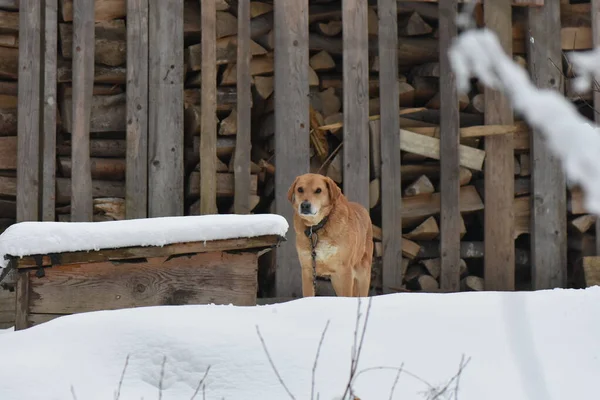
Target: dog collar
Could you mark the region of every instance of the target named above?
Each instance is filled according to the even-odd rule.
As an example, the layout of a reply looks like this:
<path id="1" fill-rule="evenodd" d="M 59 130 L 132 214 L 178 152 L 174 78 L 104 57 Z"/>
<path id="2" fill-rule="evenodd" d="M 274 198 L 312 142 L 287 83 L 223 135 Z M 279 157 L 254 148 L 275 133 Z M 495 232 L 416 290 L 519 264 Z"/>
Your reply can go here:
<path id="1" fill-rule="evenodd" d="M 306 236 L 310 238 L 312 234 L 323 228 L 326 223 L 328 219 L 328 215 L 321 220 L 318 224 L 307 227 L 304 232 Z"/>

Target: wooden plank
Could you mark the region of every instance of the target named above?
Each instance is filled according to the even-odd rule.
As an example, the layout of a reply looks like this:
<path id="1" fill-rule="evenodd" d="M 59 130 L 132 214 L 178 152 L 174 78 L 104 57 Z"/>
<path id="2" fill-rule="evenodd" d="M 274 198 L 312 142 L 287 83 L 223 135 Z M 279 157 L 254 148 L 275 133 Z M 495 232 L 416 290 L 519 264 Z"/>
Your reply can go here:
<path id="1" fill-rule="evenodd" d="M 153 43 L 149 48 L 149 161 L 148 184 L 148 216 L 152 217 L 184 215 L 183 193 L 184 189 L 184 165 L 183 161 L 184 147 L 183 137 L 184 121 L 183 87 L 184 81 L 183 66 L 184 62 L 183 53 L 184 49 L 183 36 L 183 0 L 174 0 L 167 2 L 160 0 L 149 0 L 149 43 Z"/>
<path id="2" fill-rule="evenodd" d="M 456 79 L 451 67 L 448 52 L 452 42 L 457 34 L 456 18 L 457 10 L 457 0 L 440 0 L 439 5 L 439 30 L 438 28 L 440 59 L 440 110 L 441 114 L 440 129 L 440 184 L 441 200 L 440 233 L 441 259 L 440 290 L 447 292 L 456 292 L 460 290 L 460 242 L 461 218 L 459 204 L 459 192 L 460 186 L 459 177 L 460 165 L 459 161 L 460 145 L 460 132 L 458 98 Z"/>
<path id="3" fill-rule="evenodd" d="M 42 164 L 41 207 L 41 220 L 46 221 L 55 221 L 55 195 L 56 164 L 57 88 L 57 60 L 58 42 L 57 38 L 58 20 L 58 7 L 57 0 L 46 0 L 44 14 L 44 66 L 43 101 Z"/>
<path id="4" fill-rule="evenodd" d="M 275 175 L 275 212 L 285 217 L 291 228 L 293 224 L 293 211 L 287 196 L 288 190 L 297 176 L 309 172 L 309 98 L 308 69 L 309 62 L 308 39 L 308 1 L 279 1 L 274 4 L 275 69 L 277 72 L 274 77 L 275 85 L 274 91 L 276 112 L 275 116 L 275 160 L 277 171 Z M 277 297 L 301 297 L 301 271 L 295 244 L 295 229 L 288 229 L 287 239 L 276 251 L 276 270 L 275 289 Z"/>
<path id="5" fill-rule="evenodd" d="M 67 265 L 111 261 L 127 260 L 140 258 L 165 257 L 181 254 L 201 253 L 208 252 L 238 251 L 242 250 L 251 251 L 257 251 L 277 245 L 281 238 L 275 235 L 265 235 L 256 237 L 228 239 L 197 242 L 177 243 L 161 246 L 128 247 L 112 249 L 102 249 L 98 251 L 86 251 L 66 252 L 56 255 L 61 265 Z M 38 266 L 34 255 L 20 257 L 15 257 L 18 269 L 34 268 Z M 44 267 L 53 265 L 50 257 L 42 254 L 41 262 Z"/>
<path id="6" fill-rule="evenodd" d="M 367 2 L 360 0 L 345 0 L 342 9 L 342 19 L 346 27 L 351 25 L 352 29 L 343 29 L 343 106 L 344 126 L 343 167 L 344 193 L 349 200 L 361 204 L 368 209 L 369 205 L 369 133 L 368 129 L 369 117 L 369 99 L 368 92 L 369 70 L 368 31 L 367 13 L 368 9 Z"/>
<path id="7" fill-rule="evenodd" d="M 31 297 L 29 310 L 33 313 L 74 313 L 148 306 L 198 304 L 230 304 L 242 306 L 256 305 L 257 279 L 257 254 L 248 252 L 236 254 L 209 252 L 190 256 L 167 258 L 149 258 L 144 263 L 116 263 L 110 262 L 86 263 L 74 266 L 56 266 L 49 270 L 44 277 L 31 280 Z M 30 276 L 36 272 L 27 272 Z"/>
<path id="8" fill-rule="evenodd" d="M 0 288 L 0 329 L 4 329 L 9 328 L 14 326 L 15 320 L 16 294 L 14 291 L 5 290 Z"/>
<path id="9" fill-rule="evenodd" d="M 216 147 L 217 125 L 216 117 L 217 105 L 217 98 L 216 93 L 217 89 L 216 48 L 216 2 L 202 2 L 201 16 L 202 22 L 202 64 L 201 79 L 202 83 L 201 104 L 201 122 L 200 145 L 199 153 L 200 157 L 200 214 L 214 214 L 218 213 L 216 202 L 217 183 L 216 174 L 217 165 Z"/>
<path id="10" fill-rule="evenodd" d="M 567 283 L 567 231 L 566 182 L 560 160 L 548 147 L 541 132 L 535 132 L 531 136 L 531 195 L 534 200 L 531 205 L 531 243 L 532 265 L 532 288 L 536 290 L 566 287 Z M 531 39 L 527 40 L 529 67 L 532 78 L 538 87 L 546 89 L 554 89 L 564 94 L 564 84 L 562 72 L 562 63 L 552 63 L 547 60 L 561 59 L 562 53 L 560 46 L 560 4 L 556 2 L 548 2 L 543 7 L 528 9 L 529 34 Z"/>
<path id="11" fill-rule="evenodd" d="M 250 173 L 251 127 L 251 117 L 252 97 L 251 92 L 252 78 L 250 72 L 251 51 L 250 46 L 250 0 L 239 0 L 237 17 L 238 23 L 237 58 L 237 125 L 236 148 L 234 155 L 234 177 L 235 181 L 234 212 L 238 214 L 246 214 L 250 212 Z"/>
<path id="12" fill-rule="evenodd" d="M 382 220 L 382 242 L 383 246 L 382 263 L 382 289 L 385 294 L 393 292 L 392 287 L 401 287 L 403 278 L 402 269 L 402 215 L 401 159 L 399 150 L 400 144 L 400 136 L 393 134 L 399 130 L 400 120 L 398 112 L 399 104 L 398 63 L 396 51 L 398 46 L 397 5 L 396 0 L 378 0 L 379 28 L 378 44 L 379 48 L 379 67 L 380 121 L 370 123 L 379 126 L 380 138 L 381 170 L 381 198 Z"/>
<path id="13" fill-rule="evenodd" d="M 30 293 L 30 276 L 28 272 L 19 272 L 18 274 L 16 288 L 16 297 L 15 330 L 21 330 L 29 327 L 28 320 L 29 309 Z"/>
<path id="14" fill-rule="evenodd" d="M 149 0 L 127 0 L 127 88 L 126 93 L 127 125 L 126 192 L 125 199 L 126 205 L 125 214 L 127 219 L 147 218 L 148 194 L 148 57 L 149 48 L 148 25 Z"/>
<path id="15" fill-rule="evenodd" d="M 422 135 L 406 129 L 400 129 L 400 149 L 404 151 L 425 156 L 431 158 L 440 159 L 440 139 L 435 138 Z M 463 145 L 459 145 L 459 165 L 476 170 L 482 170 L 484 160 L 486 157 L 486 151 Z"/>
<path id="16" fill-rule="evenodd" d="M 18 127 L 17 172 L 17 218 L 18 222 L 25 221 L 38 220 L 39 212 L 39 139 L 40 117 L 41 74 L 39 61 L 42 57 L 41 51 L 41 9 L 37 0 L 21 0 L 20 4 L 22 9 L 19 15 L 19 35 L 20 45 L 18 51 L 18 69 L 20 77 L 18 81 L 18 109 L 17 121 Z"/>
<path id="17" fill-rule="evenodd" d="M 591 0 L 591 15 L 593 38 L 593 44 L 594 48 L 600 47 L 600 0 Z M 596 219 L 595 229 L 596 233 L 596 255 L 600 255 L 600 217 Z M 593 94 L 593 106 L 595 110 L 600 110 L 600 91 L 594 89 Z M 598 112 L 594 112 L 594 119 L 596 124 L 600 124 L 600 115 Z"/>
<path id="18" fill-rule="evenodd" d="M 513 236 L 514 226 L 513 204 L 514 190 L 514 160 L 513 139 L 512 135 L 498 135 L 485 138 L 486 163 L 484 172 L 485 186 L 484 237 L 485 247 L 484 270 L 485 290 L 514 290 L 514 267 L 515 249 Z M 512 55 L 512 23 L 511 4 L 505 0 L 484 0 L 484 17 L 486 27 L 495 32 L 506 53 Z M 501 124 L 506 125 L 513 124 L 514 118 L 511 106 L 506 96 L 500 92 L 485 87 L 485 124 Z"/>
<path id="19" fill-rule="evenodd" d="M 72 98 L 73 102 L 72 139 L 72 164 L 79 166 L 72 172 L 71 209 L 71 217 L 74 222 L 92 221 L 93 213 L 92 184 L 90 161 L 90 125 L 93 87 L 94 79 L 94 54 L 95 50 L 94 29 L 94 0 L 82 0 L 73 3 L 73 57 L 72 61 L 73 75 L 73 93 Z"/>

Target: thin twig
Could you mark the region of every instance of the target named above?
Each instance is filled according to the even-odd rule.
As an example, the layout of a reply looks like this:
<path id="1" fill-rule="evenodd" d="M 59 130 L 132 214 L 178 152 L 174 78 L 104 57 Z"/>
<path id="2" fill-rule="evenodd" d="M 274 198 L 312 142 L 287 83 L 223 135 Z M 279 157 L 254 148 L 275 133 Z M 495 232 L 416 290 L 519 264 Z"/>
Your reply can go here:
<path id="1" fill-rule="evenodd" d="M 71 391 L 71 393 L 73 397 L 74 400 L 77 400 L 77 398 L 74 387 L 72 384 L 70 387 Z"/>
<path id="2" fill-rule="evenodd" d="M 339 151 L 343 145 L 343 142 L 341 142 L 334 150 L 325 160 L 320 167 L 317 172 L 319 174 L 324 167 Z"/>
<path id="3" fill-rule="evenodd" d="M 458 400 L 458 395 L 460 378 L 461 374 L 459 373 L 456 380 L 454 391 L 454 399 L 457 400 Z M 464 353 L 462 357 L 461 356 L 461 361 L 460 365 L 462 366 L 464 359 Z M 459 368 L 460 372 L 462 372 L 462 368 Z"/>
<path id="4" fill-rule="evenodd" d="M 436 395 L 430 400 L 436 400 L 443 394 L 447 391 L 449 387 L 455 380 L 459 379 L 462 372 L 470 360 L 470 358 L 468 359 L 466 363 L 463 364 L 464 358 L 464 354 L 461 359 L 461 363 L 460 363 L 458 372 L 454 375 L 444 387 L 439 391 L 437 391 Z"/>
<path id="5" fill-rule="evenodd" d="M 209 365 L 206 370 L 203 376 L 199 382 L 197 387 L 191 399 L 192 400 L 195 398 L 204 382 L 206 378 L 211 367 L 211 365 Z M 204 396 L 204 393 L 203 394 Z"/>
<path id="6" fill-rule="evenodd" d="M 125 373 L 128 365 L 128 362 L 130 355 L 129 353 L 126 358 L 125 363 L 119 382 L 117 392 L 115 395 L 115 400 L 118 400 L 120 397 L 120 393 L 122 385 L 124 378 Z"/>
<path id="7" fill-rule="evenodd" d="M 166 356 L 164 356 L 161 368 L 161 374 L 159 384 L 159 400 L 162 398 L 162 388 L 164 376 L 164 369 L 166 361 Z"/>
<path id="8" fill-rule="evenodd" d="M 402 373 L 402 369 L 403 369 L 404 364 L 403 362 L 397 372 L 394 382 L 392 386 L 389 398 L 389 400 L 392 400 L 395 389 L 396 386 L 399 380 L 400 374 Z"/>
<path id="9" fill-rule="evenodd" d="M 269 361 L 280 383 L 286 391 L 290 397 L 291 399 L 295 400 L 295 398 L 289 390 L 285 384 L 277 369 L 272 360 L 263 338 L 260 332 L 258 325 L 256 325 L 256 330 L 259 337 L 264 350 Z"/>
<path id="10" fill-rule="evenodd" d="M 317 350 L 312 370 L 311 396 L 311 400 L 314 400 L 315 377 L 316 370 L 319 357 L 322 344 L 327 330 L 330 322 L 330 320 L 327 320 L 327 322 L 321 335 L 321 336 Z"/>

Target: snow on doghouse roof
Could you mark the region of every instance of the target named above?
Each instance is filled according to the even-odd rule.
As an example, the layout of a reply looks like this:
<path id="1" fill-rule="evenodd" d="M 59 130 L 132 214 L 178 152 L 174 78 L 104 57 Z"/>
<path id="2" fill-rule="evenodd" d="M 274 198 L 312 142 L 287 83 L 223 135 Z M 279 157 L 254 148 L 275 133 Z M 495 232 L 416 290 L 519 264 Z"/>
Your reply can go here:
<path id="1" fill-rule="evenodd" d="M 289 227 L 285 218 L 279 215 L 271 214 L 240 215 L 234 214 L 222 214 L 219 215 L 185 216 L 152 218 L 99 222 L 23 222 L 12 225 L 0 236 L 0 270 L 7 265 L 6 255 L 16 256 L 81 251 L 96 251 L 103 249 L 144 246 L 161 246 L 176 243 L 205 241 L 254 237 L 268 235 L 285 236 Z"/>

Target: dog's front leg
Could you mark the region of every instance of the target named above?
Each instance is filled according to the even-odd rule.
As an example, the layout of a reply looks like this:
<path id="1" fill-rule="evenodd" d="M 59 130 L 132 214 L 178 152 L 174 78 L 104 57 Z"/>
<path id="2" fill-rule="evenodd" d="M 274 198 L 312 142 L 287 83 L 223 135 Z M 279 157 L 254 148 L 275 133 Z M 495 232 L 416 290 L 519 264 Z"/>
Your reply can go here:
<path id="1" fill-rule="evenodd" d="M 312 265 L 306 266 L 302 265 L 302 287 L 303 297 L 311 297 L 315 296 L 315 292 L 313 282 L 313 276 Z"/>

